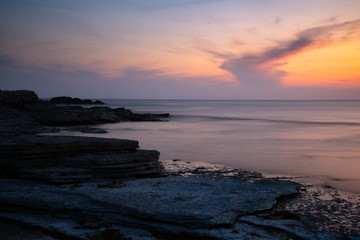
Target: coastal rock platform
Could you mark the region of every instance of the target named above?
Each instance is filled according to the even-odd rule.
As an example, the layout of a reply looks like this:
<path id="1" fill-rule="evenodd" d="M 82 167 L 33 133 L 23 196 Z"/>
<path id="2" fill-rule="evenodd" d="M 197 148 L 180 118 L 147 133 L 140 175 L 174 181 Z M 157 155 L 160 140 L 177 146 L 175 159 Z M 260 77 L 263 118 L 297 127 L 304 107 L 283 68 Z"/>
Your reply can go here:
<path id="1" fill-rule="evenodd" d="M 318 240 L 337 239 L 360 240 L 360 196 L 356 195 L 344 198 L 330 186 L 322 188 L 314 186 L 304 186 L 290 179 L 266 178 L 259 173 L 205 163 L 186 162 L 178 160 L 159 161 L 159 151 L 139 149 L 139 143 L 133 140 L 67 136 L 41 135 L 36 134 L 56 131 L 59 127 L 73 131 L 104 133 L 105 129 L 89 127 L 88 124 L 105 123 L 124 121 L 160 121 L 169 114 L 136 114 L 127 109 L 103 107 L 84 108 L 80 106 L 57 105 L 49 101 L 39 100 L 36 94 L 30 91 L 0 91 L 0 236 L 6 240 L 12 233 L 9 229 L 2 233 L 1 228 L 15 224 L 15 231 L 21 231 L 21 225 L 35 229 L 27 229 L 20 233 L 13 232 L 14 235 L 23 236 L 31 232 L 40 239 L 136 240 L 137 239 L 161 240 L 204 239 L 299 239 Z"/>
<path id="2" fill-rule="evenodd" d="M 130 110 L 122 107 L 116 108 L 112 108 L 105 106 L 100 106 L 86 107 L 63 104 L 59 105 L 55 103 L 60 101 L 52 101 L 42 100 L 32 91 L 23 90 L 13 91 L 4 91 L 0 90 L 0 134 L 30 134 L 57 131 L 53 127 L 64 126 L 80 126 L 93 124 L 112 123 L 124 121 L 163 121 L 163 119 L 169 117 L 169 113 L 157 114 L 148 114 L 134 113 Z M 79 103 L 84 104 L 88 102 L 79 100 Z M 101 103 L 95 101 L 94 104 Z M 74 103 L 70 101 L 69 103 Z"/>
<path id="3" fill-rule="evenodd" d="M 246 182 L 231 178 L 223 179 L 214 179 L 210 177 L 188 177 L 172 176 L 170 177 L 126 180 L 116 184 L 101 181 L 74 185 L 64 185 L 58 186 L 15 179 L 2 180 L 3 187 L 0 192 L 1 217 L 18 221 L 43 228 L 63 235 L 85 239 L 92 234 L 109 229 L 117 229 L 128 228 L 128 237 L 135 239 L 144 239 L 135 235 L 138 229 L 152 239 L 176 239 L 180 238 L 203 239 L 236 239 L 240 236 L 252 235 L 249 229 L 239 232 L 237 220 L 240 216 L 245 216 L 272 209 L 280 196 L 296 193 L 300 185 L 294 182 L 261 180 L 253 182 Z M 253 225 L 252 229 L 257 229 Z"/>
<path id="4" fill-rule="evenodd" d="M 160 176 L 162 171 L 162 167 L 158 161 L 159 156 L 159 152 L 154 150 L 138 150 L 138 141 L 130 140 L 110 139 L 67 136 L 48 136 L 24 135 L 22 136 L 0 137 L 0 161 L 1 175 L 7 177 L 13 177 L 26 179 L 39 180 L 50 183 L 78 183 L 84 181 L 94 180 L 98 178 L 115 179 Z"/>
<path id="5" fill-rule="evenodd" d="M 264 178 L 257 173 L 203 163 L 191 163 L 178 160 L 161 161 L 166 169 L 165 176 L 152 178 L 113 180 L 102 179 L 74 184 L 51 184 L 21 179 L 2 179 L 2 188 L 0 192 L 0 217 L 45 230 L 54 234 L 56 239 L 66 239 L 70 237 L 77 239 L 215 239 L 309 239 L 320 240 L 335 239 L 354 240 L 359 239 L 358 212 L 359 208 L 358 199 L 351 202 L 334 195 L 335 201 L 331 202 L 323 198 L 330 193 L 330 189 L 321 189 L 314 186 L 305 188 L 296 182 Z M 330 210 L 336 208 L 336 213 Z M 175 167 L 179 170 L 176 174 Z"/>

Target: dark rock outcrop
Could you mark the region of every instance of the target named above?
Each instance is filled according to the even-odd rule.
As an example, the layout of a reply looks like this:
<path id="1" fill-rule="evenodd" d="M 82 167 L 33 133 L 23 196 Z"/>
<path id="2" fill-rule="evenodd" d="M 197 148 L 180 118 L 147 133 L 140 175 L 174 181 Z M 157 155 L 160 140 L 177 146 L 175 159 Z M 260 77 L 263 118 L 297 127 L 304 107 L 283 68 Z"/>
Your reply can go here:
<path id="1" fill-rule="evenodd" d="M 112 109 L 108 107 L 98 107 L 86 108 L 70 106 L 59 106 L 55 108 L 49 109 L 45 111 L 31 112 L 30 115 L 33 118 L 38 122 L 43 125 L 50 126 L 59 126 L 80 125 L 84 125 L 106 123 L 114 123 L 124 121 L 161 121 L 161 117 L 156 114 L 142 114 L 134 113 L 130 110 L 123 108 L 118 108 Z"/>
<path id="2" fill-rule="evenodd" d="M 158 161 L 159 153 L 155 151 L 145 150 L 138 150 L 138 142 L 130 140 L 57 136 L 36 136 L 32 134 L 54 131 L 50 126 L 66 126 L 83 125 L 124 121 L 161 121 L 160 117 L 153 114 L 138 114 L 124 108 L 112 109 L 108 107 L 99 107 L 85 108 L 78 106 L 57 106 L 51 101 L 40 100 L 34 92 L 25 90 L 17 91 L 0 91 L 0 175 L 8 177 L 25 178 L 60 183 L 85 181 L 100 178 L 111 178 L 115 179 L 151 176 L 159 176 L 162 169 Z M 91 132 L 106 132 L 103 129 L 80 127 L 80 131 Z"/>
<path id="3" fill-rule="evenodd" d="M 35 92 L 25 90 L 9 91 L 4 91 L 0 90 L 0 106 L 3 106 L 18 109 L 26 109 L 27 105 L 37 103 L 39 100 L 38 96 L 34 93 Z"/>
<path id="4" fill-rule="evenodd" d="M 62 97 L 54 97 L 50 99 L 50 102 L 57 104 L 72 104 L 89 105 L 104 105 L 105 103 L 99 100 L 95 100 L 95 101 L 89 99 L 85 99 L 75 98 L 64 96 L 60 96 Z"/>
<path id="5" fill-rule="evenodd" d="M 36 121 L 23 111 L 16 109 L 0 106 L 0 133 L 1 135 L 22 134 L 33 134 L 38 133 L 44 131 L 44 127 L 39 123 Z"/>
<path id="6" fill-rule="evenodd" d="M 1 138 L 0 147 L 0 160 L 1 176 L 8 177 L 23 178 L 37 180 L 54 183 L 77 183 L 85 181 L 100 179 L 115 179 L 140 177 L 161 176 L 162 167 L 158 161 L 159 152 L 152 150 L 138 150 L 138 142 L 130 140 L 62 136 L 34 136 L 30 135 L 7 138 Z"/>
<path id="7" fill-rule="evenodd" d="M 123 108 L 96 107 L 86 108 L 79 106 L 58 106 L 53 102 L 57 102 L 57 100 L 50 101 L 40 100 L 34 92 L 25 90 L 15 91 L 0 91 L 0 132 L 5 133 L 36 133 L 49 131 L 49 128 L 44 128 L 44 126 L 64 126 L 87 125 L 92 124 L 113 123 L 123 121 L 162 121 L 162 119 L 170 116 L 167 114 L 144 114 L 134 113 L 130 110 Z M 98 102 L 92 102 L 91 104 L 93 104 Z"/>

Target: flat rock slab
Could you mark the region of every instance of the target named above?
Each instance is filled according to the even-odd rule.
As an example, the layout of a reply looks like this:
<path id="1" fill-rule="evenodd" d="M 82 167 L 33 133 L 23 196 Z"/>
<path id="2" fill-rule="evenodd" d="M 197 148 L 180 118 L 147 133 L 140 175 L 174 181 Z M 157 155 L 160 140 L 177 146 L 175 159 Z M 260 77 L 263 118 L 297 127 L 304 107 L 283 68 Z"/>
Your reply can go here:
<path id="1" fill-rule="evenodd" d="M 234 178 L 222 179 L 216 179 L 209 177 L 165 177 L 161 178 L 140 179 L 125 181 L 114 187 L 92 183 L 75 186 L 55 186 L 43 184 L 37 184 L 21 181 L 13 181 L 3 182 L 3 187 L 0 193 L 0 204 L 4 206 L 9 205 L 14 207 L 9 213 L 3 212 L 0 216 L 18 220 L 14 214 L 14 209 L 20 209 L 21 215 L 34 213 L 35 208 L 38 213 L 44 212 L 61 214 L 63 218 L 69 218 L 69 220 L 83 219 L 96 219 L 103 223 L 114 224 L 118 223 L 122 226 L 135 227 L 161 232 L 196 234 L 201 229 L 207 229 L 227 227 L 231 227 L 239 216 L 251 214 L 272 208 L 276 203 L 278 197 L 285 195 L 296 193 L 300 184 L 288 181 L 262 180 L 251 182 L 245 182 Z M 72 226 L 72 236 L 76 236 L 76 226 Z M 62 227 L 59 232 L 70 228 Z M 41 226 L 46 228 L 46 220 Z"/>
<path id="2" fill-rule="evenodd" d="M 138 149 L 138 141 L 122 139 L 96 138 L 90 137 L 60 136 L 44 136 L 25 135 L 8 138 L 4 137 L 0 137 L 0 175 L 11 177 L 16 177 L 55 183 L 73 183 L 93 180 L 97 178 L 128 178 L 139 177 L 160 176 L 163 169 L 158 160 L 159 156 L 159 152 L 154 150 L 142 150 Z"/>
<path id="3" fill-rule="evenodd" d="M 210 177 L 169 177 L 165 178 L 142 179 L 126 182 L 123 187 L 116 189 L 102 189 L 94 191 L 92 186 L 79 188 L 73 191 L 84 194 L 97 201 L 105 202 L 108 204 L 119 205 L 129 213 L 134 214 L 142 218 L 151 218 L 156 220 L 173 222 L 178 224 L 185 225 L 190 228 L 197 227 L 209 227 L 221 224 L 232 224 L 235 219 L 238 215 L 250 214 L 254 212 L 269 209 L 276 203 L 276 199 L 280 196 L 296 193 L 300 184 L 287 181 L 260 180 L 252 183 L 237 180 L 232 178 L 226 179 L 214 179 Z"/>
<path id="4" fill-rule="evenodd" d="M 118 152 L 132 150 L 138 148 L 138 141 L 117 139 L 103 138 L 68 136 L 43 136 L 26 135 L 10 138 L 1 138 L 0 151 L 1 156 L 17 156 L 21 158 L 24 158 L 28 156 L 40 154 L 48 157 L 80 154 L 86 152 L 107 152 L 111 151 Z"/>

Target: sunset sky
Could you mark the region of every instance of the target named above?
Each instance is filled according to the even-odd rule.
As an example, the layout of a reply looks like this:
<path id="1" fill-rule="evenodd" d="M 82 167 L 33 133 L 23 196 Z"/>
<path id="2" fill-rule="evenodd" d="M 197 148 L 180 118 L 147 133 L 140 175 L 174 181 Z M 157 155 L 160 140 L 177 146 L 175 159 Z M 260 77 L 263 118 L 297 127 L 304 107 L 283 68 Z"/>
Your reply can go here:
<path id="1" fill-rule="evenodd" d="M 0 90 L 27 89 L 36 91 L 40 97 L 49 97 L 62 95 L 93 98 L 214 99 L 360 99 L 360 0 L 307 0 L 299 1 L 277 0 L 112 0 L 104 1 L 96 0 L 0 0 Z"/>

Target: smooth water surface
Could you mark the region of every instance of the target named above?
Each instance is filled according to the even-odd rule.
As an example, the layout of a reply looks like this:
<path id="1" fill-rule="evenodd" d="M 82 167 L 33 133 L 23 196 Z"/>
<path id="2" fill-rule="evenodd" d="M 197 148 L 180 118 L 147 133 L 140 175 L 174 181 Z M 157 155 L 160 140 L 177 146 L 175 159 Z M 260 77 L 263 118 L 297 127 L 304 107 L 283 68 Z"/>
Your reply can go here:
<path id="1" fill-rule="evenodd" d="M 258 171 L 265 174 L 283 176 L 302 176 L 311 178 L 346 191 L 360 192 L 360 101 L 206 101 L 174 100 L 103 100 L 113 107 L 125 107 L 130 109 L 134 112 L 170 113 L 169 122 L 126 122 L 100 125 L 110 131 L 103 137 L 122 138 L 138 140 L 142 149 L 155 149 L 161 152 L 161 159 L 180 159 L 188 161 L 200 161 L 212 163 L 218 163 L 231 167 Z M 95 134 L 78 134 L 76 135 L 99 136 Z"/>

